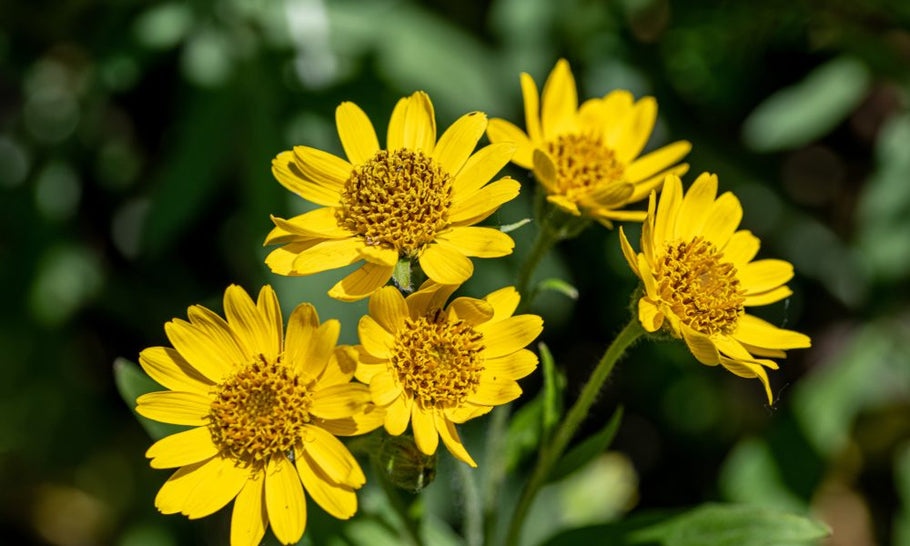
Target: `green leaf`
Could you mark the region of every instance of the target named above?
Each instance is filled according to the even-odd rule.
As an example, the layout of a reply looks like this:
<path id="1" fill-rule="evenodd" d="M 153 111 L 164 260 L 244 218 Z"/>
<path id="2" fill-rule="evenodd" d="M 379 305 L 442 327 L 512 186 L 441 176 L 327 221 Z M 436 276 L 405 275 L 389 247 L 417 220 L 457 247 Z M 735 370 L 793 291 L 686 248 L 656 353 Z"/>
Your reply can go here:
<path id="1" fill-rule="evenodd" d="M 617 433 L 623 414 L 623 409 L 621 405 L 614 412 L 607 424 L 599 431 L 576 446 L 563 456 L 556 464 L 548 477 L 548 481 L 558 481 L 587 465 L 590 461 L 605 451 L 611 443 Z"/>
<path id="2" fill-rule="evenodd" d="M 584 527 L 561 532 L 544 542 L 542 546 L 567 546 L 577 544 L 608 544 L 615 546 L 808 546 L 830 535 L 830 529 L 823 524 L 802 515 L 776 510 L 744 505 L 705 504 L 682 512 L 661 512 L 640 514 L 619 523 Z"/>
<path id="3" fill-rule="evenodd" d="M 517 467 L 524 457 L 538 448 L 541 438 L 541 422 L 543 411 L 543 392 L 520 408 L 511 418 L 507 432 L 503 455 L 506 472 L 509 472 Z"/>
<path id="4" fill-rule="evenodd" d="M 792 86 L 779 90 L 760 104 L 744 122 L 743 137 L 747 146 L 756 151 L 765 152 L 796 148 L 824 136 L 843 121 L 856 107 L 867 93 L 870 85 L 869 71 L 863 63 L 855 59 L 841 56 L 815 69 L 800 82 Z"/>
<path id="5" fill-rule="evenodd" d="M 573 300 L 578 300 L 579 293 L 577 289 L 566 281 L 556 278 L 550 278 L 542 281 L 537 285 L 537 291 L 554 291 L 562 294 Z"/>
<path id="6" fill-rule="evenodd" d="M 563 401 L 562 392 L 565 382 L 557 368 L 552 355 L 545 343 L 542 342 L 538 344 L 544 375 L 543 406 L 542 411 L 543 435 L 546 439 L 558 423 L 563 414 Z"/>
<path id="7" fill-rule="evenodd" d="M 525 218 L 519 221 L 509 224 L 501 225 L 498 229 L 504 233 L 509 233 L 516 230 L 529 223 L 532 222 L 532 218 Z"/>
<path id="8" fill-rule="evenodd" d="M 113 370 L 116 386 L 119 393 L 145 430 L 155 440 L 185 430 L 186 427 L 162 423 L 145 418 L 135 412 L 136 400 L 139 396 L 150 392 L 161 391 L 162 387 L 145 374 L 136 364 L 123 358 L 117 358 L 114 363 Z"/>

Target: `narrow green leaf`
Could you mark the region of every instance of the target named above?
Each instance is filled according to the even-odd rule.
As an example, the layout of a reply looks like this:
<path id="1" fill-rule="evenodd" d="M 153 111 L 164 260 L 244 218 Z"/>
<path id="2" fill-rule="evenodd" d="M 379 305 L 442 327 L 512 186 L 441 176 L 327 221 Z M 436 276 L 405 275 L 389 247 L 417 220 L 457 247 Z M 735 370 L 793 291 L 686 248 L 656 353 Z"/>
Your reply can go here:
<path id="1" fill-rule="evenodd" d="M 153 421 L 137 414 L 135 410 L 137 397 L 147 393 L 164 389 L 149 377 L 134 363 L 123 358 L 117 358 L 114 363 L 113 368 L 115 383 L 119 393 L 145 430 L 152 438 L 156 440 L 186 429 L 184 427 Z"/>
<path id="2" fill-rule="evenodd" d="M 564 381 L 555 364 L 553 357 L 545 343 L 541 342 L 538 346 L 544 373 L 543 408 L 542 418 L 543 428 L 543 437 L 547 438 L 558 423 L 563 414 L 563 403 L 562 390 L 564 386 Z"/>
<path id="3" fill-rule="evenodd" d="M 543 411 L 543 392 L 520 408 L 511 418 L 506 435 L 503 458 L 506 472 L 514 470 L 523 459 L 530 453 L 536 450 L 540 444 L 541 436 L 541 422 Z"/>
<path id="4" fill-rule="evenodd" d="M 541 281 L 537 286 L 537 292 L 547 290 L 557 292 L 562 294 L 573 300 L 577 300 L 579 295 L 578 291 L 575 287 L 563 280 L 556 278 L 551 278 Z"/>
<path id="5" fill-rule="evenodd" d="M 518 229 L 532 221 L 532 218 L 526 218 L 510 224 L 501 225 L 498 229 L 504 233 L 509 233 Z"/>
<path id="6" fill-rule="evenodd" d="M 619 406 L 615 411 L 605 426 L 599 431 L 576 446 L 563 456 L 556 464 L 548 477 L 548 481 L 558 481 L 564 478 L 583 467 L 607 449 L 617 433 L 623 414 L 623 407 Z"/>

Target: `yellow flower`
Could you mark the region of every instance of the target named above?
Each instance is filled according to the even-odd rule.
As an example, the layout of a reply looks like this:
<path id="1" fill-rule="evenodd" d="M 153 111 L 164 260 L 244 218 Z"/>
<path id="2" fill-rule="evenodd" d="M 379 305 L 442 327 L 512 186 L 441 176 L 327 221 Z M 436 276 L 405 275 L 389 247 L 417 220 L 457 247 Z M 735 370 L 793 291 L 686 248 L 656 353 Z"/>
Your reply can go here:
<path id="1" fill-rule="evenodd" d="M 625 206 L 643 199 L 654 189 L 658 189 L 667 174 L 681 175 L 688 170 L 688 164 L 677 164 L 692 148 L 688 141 L 677 141 L 639 158 L 650 137 L 657 117 L 657 104 L 653 97 L 645 97 L 636 102 L 628 91 L 620 90 L 614 91 L 601 98 L 588 99 L 579 108 L 575 81 L 567 61 L 563 59 L 557 62 L 544 87 L 541 100 L 535 83 L 529 74 L 521 73 L 521 85 L 524 101 L 527 134 L 513 124 L 503 119 L 490 119 L 488 135 L 491 142 L 515 142 L 519 146 L 512 161 L 522 167 L 532 170 L 548 194 L 547 200 L 571 214 L 591 216 L 609 228 L 613 221 L 642 221 L 646 214 L 642 211 L 620 210 Z"/>
<path id="2" fill-rule="evenodd" d="M 437 139 L 433 106 L 425 93 L 418 92 L 397 102 L 389 124 L 386 149 L 380 149 L 375 130 L 365 113 L 353 103 L 343 102 L 336 110 L 336 126 L 348 160 L 303 145 L 281 153 L 273 161 L 273 174 L 285 188 L 323 207 L 287 220 L 273 217 L 275 227 L 264 243 L 284 245 L 269 254 L 265 262 L 276 274 L 300 276 L 341 267 L 363 260 L 365 264 L 335 285 L 328 294 L 334 298 L 347 301 L 360 300 L 388 282 L 399 259 L 417 259 L 428 277 L 441 284 L 461 284 L 474 273 L 470 257 L 500 257 L 511 253 L 514 246 L 512 239 L 497 229 L 472 226 L 490 216 L 499 206 L 519 195 L 519 183 L 507 177 L 487 185 L 488 181 L 511 160 L 515 147 L 511 142 L 490 145 L 472 154 L 487 125 L 486 116 L 478 111 L 464 115 Z"/>
<path id="3" fill-rule="evenodd" d="M 493 407 L 516 399 L 522 392 L 516 381 L 532 372 L 538 364 L 537 355 L 523 348 L 542 332 L 542 319 L 535 315 L 512 316 L 519 302 L 519 294 L 512 286 L 492 293 L 482 300 L 464 297 L 457 298 L 444 308 L 444 303 L 456 287 L 438 285 L 429 281 L 405 299 L 394 287 L 385 287 L 374 293 L 369 302 L 369 315 L 362 318 L 359 324 L 360 347 L 356 378 L 369 384 L 374 404 L 386 409 L 385 430 L 393 436 L 402 435 L 410 421 L 418 448 L 427 455 L 436 453 L 439 437 L 454 456 L 472 466 L 477 467 L 460 440 L 455 425 L 489 412 Z"/>
<path id="4" fill-rule="evenodd" d="M 776 362 L 763 357 L 785 358 L 785 349 L 808 348 L 811 338 L 800 333 L 780 328 L 745 312 L 746 307 L 766 305 L 782 300 L 792 293 L 785 283 L 793 277 L 792 264 L 776 259 L 753 260 L 759 249 L 760 240 L 747 230 L 737 230 L 742 217 L 740 201 L 730 191 L 716 197 L 718 181 L 715 175 L 702 173 L 684 196 L 679 176 L 667 176 L 658 205 L 655 194 L 651 193 L 647 217 L 642 227 L 641 252 L 636 255 L 620 227 L 622 250 L 631 268 L 643 282 L 645 291 L 638 303 L 639 319 L 644 328 L 651 333 L 665 326 L 675 337 L 684 339 L 693 355 L 706 366 L 719 364 L 740 377 L 761 379 L 770 403 L 773 399 L 765 368 L 778 369 Z"/>
<path id="5" fill-rule="evenodd" d="M 157 421 L 194 427 L 159 440 L 146 451 L 153 468 L 179 468 L 159 491 L 154 503 L 163 514 L 182 513 L 195 520 L 213 513 L 234 499 L 230 544 L 234 546 L 259 544 L 269 523 L 278 541 L 289 545 L 301 539 L 306 520 L 305 490 L 320 507 L 337 518 L 348 519 L 358 510 L 355 492 L 366 481 L 360 466 L 337 436 L 362 434 L 382 425 L 382 412 L 369 403 L 370 393 L 365 386 L 351 382 L 356 362 L 349 355 L 351 348 L 335 348 L 340 326 L 335 319 L 320 324 L 313 306 L 301 303 L 291 315 L 285 339 L 279 302 L 270 286 L 263 287 L 255 304 L 243 289 L 233 285 L 224 292 L 225 319 L 198 304 L 188 309 L 189 322 L 175 319 L 164 326 L 172 347 L 151 347 L 140 353 L 140 365 L 153 379 L 169 390 L 145 394 L 137 399 L 137 413 Z"/>

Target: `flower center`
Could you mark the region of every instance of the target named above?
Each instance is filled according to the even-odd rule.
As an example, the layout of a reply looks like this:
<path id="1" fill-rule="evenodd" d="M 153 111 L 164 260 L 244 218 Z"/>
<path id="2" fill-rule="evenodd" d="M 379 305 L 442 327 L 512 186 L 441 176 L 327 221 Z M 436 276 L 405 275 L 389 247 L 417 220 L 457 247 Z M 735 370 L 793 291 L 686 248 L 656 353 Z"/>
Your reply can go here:
<path id="1" fill-rule="evenodd" d="M 303 428 L 310 420 L 309 409 L 312 402 L 308 387 L 295 372 L 281 362 L 269 363 L 261 354 L 259 359 L 242 368 L 219 386 L 209 413 L 210 429 L 213 441 L 222 454 L 248 464 L 263 464 L 273 453 L 289 453 L 303 434 Z"/>
<path id="2" fill-rule="evenodd" d="M 736 275 L 736 269 L 732 263 L 721 261 L 722 255 L 713 244 L 699 237 L 687 242 L 672 242 L 667 244 L 664 254 L 657 262 L 655 274 L 659 296 L 686 325 L 703 334 L 731 334 L 735 329 L 739 317 L 743 314 L 744 292 Z"/>
<path id="3" fill-rule="evenodd" d="M 620 180 L 624 171 L 624 165 L 616 159 L 614 151 L 603 144 L 601 136 L 574 133 L 561 135 L 546 143 L 547 151 L 555 163 L 557 175 L 557 186 L 561 192 L 571 198 L 588 191 L 602 184 Z"/>
<path id="4" fill-rule="evenodd" d="M 483 367 L 480 352 L 484 349 L 481 344 L 482 336 L 462 320 L 449 322 L 441 309 L 429 315 L 415 320 L 406 319 L 404 328 L 400 329 L 396 335 L 390 363 L 399 383 L 408 395 L 425 409 L 458 407 L 476 390 Z"/>
<path id="5" fill-rule="evenodd" d="M 401 256 L 413 256 L 425 245 L 433 241 L 437 233 L 448 224 L 448 212 L 452 198 L 452 178 L 435 161 L 418 150 L 401 149 L 393 151 L 381 150 L 368 161 L 356 167 L 345 184 L 337 214 L 338 224 L 363 236 L 368 244 L 379 245 L 397 250 Z"/>

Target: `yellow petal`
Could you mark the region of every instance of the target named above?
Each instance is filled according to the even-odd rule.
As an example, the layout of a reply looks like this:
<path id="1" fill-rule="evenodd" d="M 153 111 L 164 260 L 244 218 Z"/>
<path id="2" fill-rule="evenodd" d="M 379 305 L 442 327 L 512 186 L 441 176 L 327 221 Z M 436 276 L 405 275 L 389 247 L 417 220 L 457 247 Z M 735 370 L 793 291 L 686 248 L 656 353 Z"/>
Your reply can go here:
<path id="1" fill-rule="evenodd" d="M 788 282 L 793 276 L 793 266 L 788 262 L 776 259 L 765 259 L 749 263 L 737 271 L 737 276 L 745 289 L 747 295 L 763 293 L 776 288 Z"/>
<path id="2" fill-rule="evenodd" d="M 310 365 L 306 357 L 315 332 L 319 325 L 319 320 L 317 312 L 314 306 L 308 303 L 302 303 L 293 310 L 288 322 L 285 353 L 285 361 L 299 373 L 303 373 Z"/>
<path id="3" fill-rule="evenodd" d="M 763 293 L 747 295 L 744 302 L 744 306 L 758 306 L 772 304 L 788 297 L 792 295 L 792 291 L 786 286 L 782 286 Z"/>
<path id="4" fill-rule="evenodd" d="M 692 146 L 688 141 L 677 141 L 649 153 L 635 160 L 627 166 L 624 172 L 624 176 L 627 181 L 635 183 L 649 178 L 663 170 L 675 164 L 688 154 Z"/>
<path id="5" fill-rule="evenodd" d="M 335 436 L 356 436 L 368 433 L 382 426 L 385 416 L 385 412 L 373 405 L 365 405 L 363 411 L 355 413 L 350 417 L 342 419 L 329 419 L 317 421 L 320 426 Z"/>
<path id="6" fill-rule="evenodd" d="M 271 219 L 276 226 L 285 232 L 308 238 L 329 239 L 335 239 L 351 237 L 354 233 L 339 225 L 336 214 L 339 209 L 332 207 L 322 207 L 286 220 L 272 215 Z M 272 244 L 271 241 L 265 244 Z"/>
<path id="7" fill-rule="evenodd" d="M 419 150 L 428 155 L 433 153 L 436 140 L 436 126 L 434 110 L 428 95 L 421 90 L 410 95 L 405 115 L 404 126 L 404 138 L 403 142 L 405 148 Z"/>
<path id="8" fill-rule="evenodd" d="M 262 354 L 269 361 L 274 361 L 281 351 L 281 341 L 282 329 L 276 329 L 274 324 L 269 324 L 260 313 L 258 308 L 244 289 L 236 285 L 230 285 L 225 292 L 223 300 L 225 315 L 236 339 L 238 339 L 248 355 L 252 356 Z M 277 316 L 280 321 L 280 309 Z"/>
<path id="9" fill-rule="evenodd" d="M 194 489 L 187 494 L 181 512 L 191 519 L 197 519 L 208 516 L 221 509 L 230 501 L 235 498 L 245 484 L 251 472 L 249 466 L 241 465 L 229 458 L 215 457 L 197 471 L 203 475 Z"/>
<path id="10" fill-rule="evenodd" d="M 458 173 L 474 150 L 478 142 L 483 135 L 487 125 L 486 115 L 481 112 L 471 112 L 458 119 L 443 133 L 433 152 L 433 157 L 443 170 L 451 175 Z"/>
<path id="11" fill-rule="evenodd" d="M 161 422 L 180 425 L 199 426 L 206 426 L 208 422 L 208 414 L 210 410 L 211 400 L 208 396 L 196 393 L 184 392 L 160 391 L 140 395 L 136 401 L 137 405 L 136 410 L 142 416 Z"/>
<path id="12" fill-rule="evenodd" d="M 370 392 L 373 403 L 379 406 L 386 406 L 394 402 L 394 400 L 402 395 L 402 391 L 389 371 L 380 372 L 373 376 L 369 384 Z"/>
<path id="13" fill-rule="evenodd" d="M 538 315 L 518 315 L 498 322 L 479 325 L 475 329 L 483 335 L 482 343 L 485 347 L 484 354 L 486 358 L 495 358 L 505 356 L 525 347 L 541 334 L 543 327 L 543 320 Z"/>
<path id="14" fill-rule="evenodd" d="M 466 450 L 461 440 L 453 423 L 441 414 L 437 413 L 434 418 L 435 420 L 435 428 L 438 432 L 444 444 L 452 455 L 474 468 L 478 467 L 476 463 Z"/>
<path id="15" fill-rule="evenodd" d="M 578 107 L 576 86 L 568 62 L 564 59 L 560 59 L 550 74 L 543 87 L 541 117 L 543 138 L 548 140 L 553 138 L 562 131 L 569 129 L 573 126 Z"/>
<path id="16" fill-rule="evenodd" d="M 493 292 L 488 295 L 484 298 L 493 308 L 494 312 L 493 316 L 488 322 L 498 322 L 513 315 L 520 302 L 520 295 L 514 286 L 509 286 Z"/>
<path id="17" fill-rule="evenodd" d="M 342 301 L 355 301 L 365 298 L 387 283 L 393 274 L 394 266 L 385 266 L 368 262 L 353 272 L 333 286 L 328 293 L 330 297 Z"/>
<path id="18" fill-rule="evenodd" d="M 189 465 L 180 468 L 163 484 L 156 496 L 154 503 L 157 509 L 164 514 L 172 514 L 181 512 L 188 496 L 207 475 L 203 468 L 210 464 L 217 465 L 221 461 L 215 461 L 221 457 L 213 457 L 212 459 Z"/>
<path id="19" fill-rule="evenodd" d="M 449 409 L 444 412 L 447 418 L 454 423 L 459 424 L 464 423 L 470 420 L 484 415 L 492 411 L 493 405 L 482 405 L 475 404 L 467 400 L 465 403 L 456 408 Z M 513 383 L 517 388 L 517 383 Z M 520 396 L 520 388 L 519 393 Z"/>
<path id="20" fill-rule="evenodd" d="M 284 334 L 283 319 L 279 301 L 273 288 L 269 285 L 265 285 L 260 290 L 257 300 L 256 305 L 260 315 L 264 321 L 268 330 L 268 337 L 277 339 L 279 343 L 278 348 L 280 352 L 283 348 L 283 338 Z"/>
<path id="21" fill-rule="evenodd" d="M 641 279 L 645 289 L 645 294 L 653 301 L 658 301 L 659 299 L 654 277 L 652 271 L 645 253 L 641 253 L 637 255 L 637 264 Z M 643 244 L 645 240 L 643 236 Z"/>
<path id="22" fill-rule="evenodd" d="M 365 350 L 373 356 L 385 359 L 390 358 L 392 354 L 391 349 L 394 344 L 394 336 L 373 318 L 369 315 L 363 315 L 358 324 L 358 332 L 361 343 Z"/>
<path id="23" fill-rule="evenodd" d="M 304 452 L 296 458 L 295 464 L 301 480 L 306 491 L 309 495 L 321 508 L 334 517 L 340 519 L 349 519 L 357 512 L 357 501 L 356 494 L 350 486 L 337 484 L 328 479 L 326 474 L 311 458 L 308 453 Z"/>
<path id="24" fill-rule="evenodd" d="M 360 250 L 364 245 L 363 240 L 357 236 L 344 239 L 329 239 L 320 242 L 298 254 L 293 262 L 293 272 L 297 275 L 306 275 L 346 266 L 361 260 Z"/>
<path id="25" fill-rule="evenodd" d="M 398 436 L 404 433 L 410 421 L 412 404 L 412 400 L 408 397 L 404 396 L 397 396 L 386 408 L 386 414 L 384 423 L 384 427 L 387 433 L 393 436 Z"/>
<path id="26" fill-rule="evenodd" d="M 647 332 L 654 332 L 660 329 L 663 324 L 664 316 L 657 305 L 645 297 L 639 299 L 638 304 L 638 314 L 640 322 Z"/>
<path id="27" fill-rule="evenodd" d="M 446 242 L 464 255 L 470 257 L 493 258 L 511 254 L 514 248 L 514 242 L 510 236 L 495 228 L 483 227 L 477 227 L 455 226 L 437 236 L 437 240 Z"/>
<path id="28" fill-rule="evenodd" d="M 349 383 L 328 386 L 315 391 L 312 396 L 313 405 L 310 410 L 312 414 L 323 419 L 345 419 L 363 411 L 363 407 L 370 402 L 370 394 L 368 386 L 355 383 Z"/>
<path id="29" fill-rule="evenodd" d="M 718 183 L 717 176 L 709 173 L 702 173 L 695 181 L 684 196 L 675 228 L 675 236 L 683 240 L 690 240 L 695 237 L 702 234 L 702 227 L 705 223 L 708 213 L 713 207 L 716 196 Z"/>
<path id="30" fill-rule="evenodd" d="M 415 403 L 412 407 L 411 423 L 414 435 L 415 442 L 419 450 L 427 455 L 431 455 L 435 453 L 437 448 L 439 439 L 432 410 L 426 411 L 422 409 Z"/>
<path id="31" fill-rule="evenodd" d="M 451 224 L 457 226 L 472 225 L 485 219 L 495 212 L 503 204 L 518 196 L 520 189 L 520 183 L 510 178 L 506 177 L 485 186 L 479 190 L 469 194 L 463 198 L 459 196 L 453 196 L 453 202 L 449 212 L 449 220 Z"/>
<path id="32" fill-rule="evenodd" d="M 534 149 L 534 145 L 525 133 L 518 127 L 512 123 L 503 119 L 497 118 L 489 119 L 487 130 L 487 136 L 491 143 L 511 143 L 518 146 L 512 158 L 512 162 L 524 168 L 528 169 L 532 168 L 533 164 L 532 156 Z"/>
<path id="33" fill-rule="evenodd" d="M 152 347 L 143 350 L 139 356 L 139 363 L 145 372 L 158 383 L 169 390 L 191 392 L 201 394 L 207 394 L 212 387 L 213 383 L 194 368 L 174 349 L 167 347 Z"/>
<path id="34" fill-rule="evenodd" d="M 543 137 L 540 125 L 540 110 L 538 90 L 533 78 L 528 73 L 522 73 L 520 77 L 520 81 L 523 99 L 525 119 L 528 135 L 533 142 L 541 142 Z"/>
<path id="35" fill-rule="evenodd" d="M 612 147 L 623 133 L 625 126 L 620 122 L 626 118 L 632 110 L 634 105 L 634 100 L 632 95 L 629 91 L 623 90 L 614 90 L 603 97 L 600 112 L 604 119 L 611 121 L 603 129 L 603 135 L 604 143 Z"/>
<path id="36" fill-rule="evenodd" d="M 719 248 L 723 248 L 737 229 L 742 218 L 743 212 L 739 200 L 730 192 L 724 192 L 717 200 L 708 212 L 701 230 L 705 239 Z"/>
<path id="37" fill-rule="evenodd" d="M 655 218 L 654 232 L 653 236 L 654 242 L 659 245 L 674 238 L 675 228 L 679 208 L 682 201 L 682 182 L 677 176 L 668 176 L 664 183 L 663 189 L 660 196 Z"/>
<path id="38" fill-rule="evenodd" d="M 165 324 L 166 335 L 173 346 L 194 368 L 211 380 L 217 382 L 232 371 L 235 366 L 247 361 L 247 356 L 240 347 L 226 322 L 208 309 L 198 306 L 193 306 L 188 309 L 188 314 L 193 323 L 175 319 Z"/>
<path id="39" fill-rule="evenodd" d="M 551 156 L 546 152 L 540 149 L 535 149 L 533 153 L 533 167 L 534 173 L 543 186 L 547 189 L 548 193 L 557 194 L 561 192 L 558 182 L 558 173 L 556 165 Z"/>
<path id="40" fill-rule="evenodd" d="M 436 283 L 430 279 L 423 283 L 419 289 L 406 298 L 406 304 L 408 307 L 410 318 L 415 319 L 425 315 L 434 310 L 443 308 L 446 302 L 451 295 L 458 287 L 458 285 L 449 285 Z"/>
<path id="41" fill-rule="evenodd" d="M 621 225 L 619 229 L 619 234 L 622 252 L 626 260 L 630 267 L 636 275 L 636 276 L 641 277 L 637 265 L 638 257 L 625 235 Z"/>
<path id="42" fill-rule="evenodd" d="M 754 360 L 755 358 L 741 343 L 732 337 L 725 335 L 716 335 L 711 338 L 717 349 L 723 356 L 739 360 Z"/>
<path id="43" fill-rule="evenodd" d="M 303 490 L 299 476 L 292 463 L 282 453 L 271 456 L 266 468 L 265 487 L 265 502 L 269 519 L 276 538 L 284 544 L 293 544 L 299 541 L 304 531 L 306 523 L 306 504 Z"/>
<path id="44" fill-rule="evenodd" d="M 719 354 L 714 344 L 709 337 L 695 331 L 687 326 L 683 325 L 681 329 L 683 337 L 688 347 L 697 360 L 702 363 L 708 365 L 715 365 L 719 363 Z"/>
<path id="45" fill-rule="evenodd" d="M 309 344 L 303 357 L 303 363 L 298 365 L 301 370 L 307 373 L 312 377 L 319 377 L 332 357 L 340 334 L 340 321 L 333 319 L 326 321 L 313 331 Z"/>
<path id="46" fill-rule="evenodd" d="M 733 263 L 736 268 L 740 269 L 755 257 L 760 247 L 760 240 L 747 230 L 741 230 L 734 233 L 723 248 L 724 260 Z"/>
<path id="47" fill-rule="evenodd" d="M 635 188 L 632 195 L 629 198 L 629 202 L 636 202 L 645 198 L 653 191 L 660 191 L 666 178 L 671 175 L 679 177 L 683 176 L 689 169 L 689 164 L 683 163 L 666 170 L 662 171 L 651 177 L 641 181 L 635 182 Z"/>
<path id="48" fill-rule="evenodd" d="M 477 191 L 493 178 L 498 172 L 507 165 L 518 147 L 513 143 L 507 142 L 505 143 L 495 143 L 482 148 L 468 158 L 463 167 L 454 177 L 452 183 L 453 203 L 463 201 L 470 197 L 472 193 Z"/>
<path id="49" fill-rule="evenodd" d="M 588 212 L 596 216 L 598 221 L 604 224 L 608 229 L 612 228 L 611 220 L 626 222 L 643 222 L 647 215 L 646 211 L 632 210 L 600 209 L 595 209 Z M 631 197 L 627 200 L 631 203 Z"/>
<path id="50" fill-rule="evenodd" d="M 733 337 L 742 342 L 749 345 L 771 349 L 788 349 L 807 348 L 811 346 L 811 339 L 807 336 L 795 331 L 779 328 L 757 317 L 746 314 L 739 318 Z"/>
<path id="51" fill-rule="evenodd" d="M 461 319 L 474 326 L 487 322 L 492 318 L 494 311 L 492 306 L 487 301 L 466 297 L 461 297 L 454 300 L 449 304 L 448 309 L 449 313 L 454 316 L 455 320 Z"/>
<path id="52" fill-rule="evenodd" d="M 420 265 L 426 275 L 434 281 L 441 284 L 458 285 L 469 279 L 473 272 L 473 264 L 463 253 L 451 245 L 441 242 L 428 245 L 419 258 Z"/>
<path id="53" fill-rule="evenodd" d="M 302 445 L 304 452 L 311 457 L 313 462 L 322 470 L 331 482 L 357 488 L 361 487 L 366 481 L 364 474 L 356 460 L 344 444 L 333 435 L 319 427 L 308 425 L 305 429 L 305 440 Z"/>
<path id="54" fill-rule="evenodd" d="M 353 171 L 353 166 L 348 162 L 330 153 L 307 146 L 295 146 L 294 151 L 299 169 L 305 178 L 328 189 L 340 192 Z"/>
<path id="55" fill-rule="evenodd" d="M 635 104 L 632 110 L 621 123 L 623 127 L 621 135 L 615 143 L 610 143 L 614 149 L 618 160 L 624 163 L 628 163 L 638 156 L 644 148 L 651 136 L 657 116 L 657 104 L 653 97 L 644 97 Z"/>
<path id="56" fill-rule="evenodd" d="M 721 363 L 725 369 L 741 377 L 748 378 L 759 378 L 765 389 L 769 404 L 773 404 L 773 395 L 770 386 L 767 374 L 762 366 L 751 362 L 741 361 L 730 359 L 722 358 Z"/>
<path id="57" fill-rule="evenodd" d="M 352 164 L 357 165 L 364 163 L 373 157 L 380 149 L 377 137 L 374 128 L 367 115 L 355 104 L 351 102 L 343 102 L 336 108 L 336 125 L 345 153 Z"/>
<path id="58" fill-rule="evenodd" d="M 497 358 L 487 359 L 484 364 L 485 370 L 489 371 L 493 376 L 517 380 L 525 377 L 531 373 L 537 368 L 538 362 L 537 355 L 526 349 L 522 349 L 509 355 Z"/>
<path id="59" fill-rule="evenodd" d="M 336 207 L 340 205 L 340 196 L 339 189 L 334 185 L 326 186 L 315 182 L 304 175 L 298 165 L 294 152 L 284 151 L 272 160 L 272 172 L 277 181 L 287 189 L 301 197 L 316 204 L 329 207 Z"/>
<path id="60" fill-rule="evenodd" d="M 174 468 L 200 462 L 208 459 L 218 454 L 218 449 L 212 441 L 211 433 L 207 427 L 197 427 L 167 436 L 156 442 L 146 451 L 145 456 L 151 460 L 149 465 L 153 468 Z"/>
<path id="61" fill-rule="evenodd" d="M 388 332 L 393 334 L 399 330 L 403 325 L 405 320 L 409 315 L 405 299 L 395 287 L 387 286 L 375 291 L 370 298 L 369 303 L 369 313 L 372 318 Z"/>
<path id="62" fill-rule="evenodd" d="M 609 182 L 600 184 L 587 192 L 579 196 L 578 203 L 584 207 L 591 209 L 606 208 L 606 209 L 618 207 L 624 205 L 632 194 L 634 189 L 632 184 L 620 182 Z"/>
<path id="63" fill-rule="evenodd" d="M 562 195 L 548 195 L 546 200 L 558 206 L 561 209 L 573 215 L 578 216 L 581 214 L 579 209 L 575 202 Z"/>
<path id="64" fill-rule="evenodd" d="M 390 152 L 405 147 L 404 141 L 405 119 L 410 100 L 407 96 L 398 100 L 391 115 L 387 131 L 387 148 Z"/>
<path id="65" fill-rule="evenodd" d="M 266 258 L 265 263 L 273 273 L 281 275 L 292 276 L 300 276 L 294 270 L 294 261 L 300 253 L 306 251 L 322 241 L 321 239 L 313 239 L 302 241 L 289 243 L 272 251 Z"/>
<path id="66" fill-rule="evenodd" d="M 365 245 L 358 248 L 358 252 L 361 258 L 368 262 L 384 266 L 394 266 L 398 262 L 399 256 L 398 252 L 394 249 L 376 245 Z"/>
<path id="67" fill-rule="evenodd" d="M 358 358 L 357 368 L 355 372 L 355 378 L 362 383 L 369 384 L 373 377 L 377 374 L 388 369 L 385 361 L 377 359 L 365 353 L 362 349 L 362 347 L 358 347 L 356 351 Z M 367 358 L 370 360 L 378 360 L 378 362 L 364 362 Z"/>
<path id="68" fill-rule="evenodd" d="M 521 395 L 522 391 L 515 381 L 504 377 L 493 380 L 488 374 L 485 381 L 480 382 L 475 392 L 468 396 L 467 400 L 472 403 L 480 405 L 493 406 L 504 404 L 516 399 Z M 460 422 L 457 418 L 453 418 L 453 421 Z M 452 412 L 448 415 L 452 416 Z"/>
<path id="69" fill-rule="evenodd" d="M 234 501 L 231 529 L 231 546 L 258 546 L 263 538 L 268 522 L 268 518 L 264 503 L 264 472 L 255 472 L 250 474 L 249 478 Z"/>
<path id="70" fill-rule="evenodd" d="M 334 350 L 323 371 L 319 376 L 315 388 L 319 389 L 338 384 L 348 384 L 354 376 L 357 365 L 356 351 L 353 347 L 347 346 L 338 346 Z"/>

